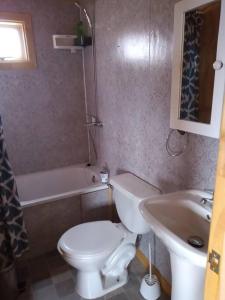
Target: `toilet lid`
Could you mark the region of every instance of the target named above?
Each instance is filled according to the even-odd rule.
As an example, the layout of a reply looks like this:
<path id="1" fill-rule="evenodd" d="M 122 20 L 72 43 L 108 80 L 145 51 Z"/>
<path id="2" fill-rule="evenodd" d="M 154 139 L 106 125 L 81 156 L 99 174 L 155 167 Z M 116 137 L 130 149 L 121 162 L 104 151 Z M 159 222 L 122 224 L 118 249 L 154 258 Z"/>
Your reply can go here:
<path id="1" fill-rule="evenodd" d="M 112 252 L 120 243 L 124 237 L 124 233 L 118 229 L 117 225 L 109 221 L 98 221 L 96 222 L 91 222 L 78 225 L 70 229 L 64 233 L 59 242 L 62 250 L 65 251 L 66 255 L 90 256 Z"/>

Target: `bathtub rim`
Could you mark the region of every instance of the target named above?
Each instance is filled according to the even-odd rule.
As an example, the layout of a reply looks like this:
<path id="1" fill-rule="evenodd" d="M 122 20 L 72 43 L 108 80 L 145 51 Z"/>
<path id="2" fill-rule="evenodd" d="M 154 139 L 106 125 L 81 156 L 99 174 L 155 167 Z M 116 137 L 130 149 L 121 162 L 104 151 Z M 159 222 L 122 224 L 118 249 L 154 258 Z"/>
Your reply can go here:
<path id="1" fill-rule="evenodd" d="M 100 173 L 101 169 L 99 166 L 88 166 L 87 163 L 78 163 L 80 164 L 76 164 L 65 166 L 44 170 L 41 171 L 41 170 L 33 172 L 26 173 L 22 174 L 16 174 L 15 176 L 16 180 L 18 178 L 22 178 L 32 174 L 36 174 L 37 175 L 43 173 L 53 172 L 53 171 L 69 169 L 78 168 L 88 169 L 93 172 L 97 174 L 99 174 L 99 178 L 100 177 Z"/>
<path id="2" fill-rule="evenodd" d="M 45 204 L 56 201 L 61 200 L 67 198 L 72 198 L 70 197 L 81 195 L 108 189 L 109 188 L 108 185 L 104 184 L 98 184 L 96 185 L 95 185 L 81 189 L 79 189 L 52 196 L 44 197 L 37 199 L 33 200 L 21 201 L 20 202 L 21 207 L 24 208 L 41 205 L 41 204 Z"/>
<path id="3" fill-rule="evenodd" d="M 22 208 L 30 207 L 48 203 L 60 200 L 67 198 L 71 198 L 71 197 L 80 195 L 94 192 L 107 189 L 109 188 L 107 184 L 102 184 L 100 181 L 96 183 L 85 187 L 72 190 L 67 191 L 69 192 L 60 193 L 52 195 L 31 200 L 20 201 L 20 204 Z M 99 166 L 87 166 L 87 163 L 80 163 L 82 164 L 71 165 L 52 169 L 48 170 L 39 171 L 25 174 L 17 175 L 16 178 L 21 178 L 34 174 L 38 175 L 42 173 L 48 173 L 53 172 L 59 170 L 71 169 L 76 168 L 86 169 L 94 173 L 100 178 L 100 170 Z"/>

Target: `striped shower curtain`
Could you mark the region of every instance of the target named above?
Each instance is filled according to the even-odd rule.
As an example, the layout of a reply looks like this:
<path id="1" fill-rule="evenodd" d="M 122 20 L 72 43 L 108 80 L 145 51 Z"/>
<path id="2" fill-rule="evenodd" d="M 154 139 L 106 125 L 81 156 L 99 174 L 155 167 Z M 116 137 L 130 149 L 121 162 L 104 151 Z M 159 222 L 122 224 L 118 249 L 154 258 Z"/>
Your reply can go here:
<path id="1" fill-rule="evenodd" d="M 18 197 L 17 189 L 15 179 L 9 162 L 4 139 L 2 123 L 1 116 L 0 117 L 0 272 L 4 270 L 8 267 L 14 262 L 15 258 L 21 256 L 24 251 L 28 249 L 28 244 L 27 235 L 24 224 L 22 211 Z"/>

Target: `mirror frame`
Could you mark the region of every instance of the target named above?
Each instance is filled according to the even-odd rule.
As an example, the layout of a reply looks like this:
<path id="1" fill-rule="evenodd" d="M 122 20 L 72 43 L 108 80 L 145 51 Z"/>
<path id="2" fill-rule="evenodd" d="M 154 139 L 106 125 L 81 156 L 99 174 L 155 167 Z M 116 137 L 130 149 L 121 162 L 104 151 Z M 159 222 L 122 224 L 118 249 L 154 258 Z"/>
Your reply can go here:
<path id="1" fill-rule="evenodd" d="M 218 0 L 184 0 L 175 4 L 174 17 L 174 34 L 173 51 L 172 74 L 171 100 L 170 115 L 170 128 L 215 138 L 219 138 L 220 132 L 221 118 L 223 105 L 223 101 L 225 82 L 225 36 L 224 32 L 225 24 L 225 0 L 221 0 L 221 8 L 219 29 L 216 60 L 223 62 L 223 67 L 219 70 L 215 71 L 214 86 L 212 103 L 211 120 L 210 124 L 203 123 L 185 120 L 180 119 L 181 86 L 182 82 L 183 52 L 184 36 L 185 14 L 187 12 L 203 5 L 220 1 Z"/>

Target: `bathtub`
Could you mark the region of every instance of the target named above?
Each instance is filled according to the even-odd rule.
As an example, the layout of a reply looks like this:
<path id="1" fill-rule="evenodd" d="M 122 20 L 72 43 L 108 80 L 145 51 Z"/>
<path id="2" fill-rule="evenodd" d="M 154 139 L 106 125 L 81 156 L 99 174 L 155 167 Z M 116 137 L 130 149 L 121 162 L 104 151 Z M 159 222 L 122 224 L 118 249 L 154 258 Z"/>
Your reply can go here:
<path id="1" fill-rule="evenodd" d="M 85 165 L 75 165 L 72 166 L 56 169 L 17 176 L 16 179 L 20 201 L 22 207 L 27 207 L 67 198 L 74 196 L 106 189 L 108 188 L 108 186 L 100 183 L 99 169 L 96 167 L 88 167 Z"/>

